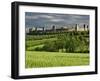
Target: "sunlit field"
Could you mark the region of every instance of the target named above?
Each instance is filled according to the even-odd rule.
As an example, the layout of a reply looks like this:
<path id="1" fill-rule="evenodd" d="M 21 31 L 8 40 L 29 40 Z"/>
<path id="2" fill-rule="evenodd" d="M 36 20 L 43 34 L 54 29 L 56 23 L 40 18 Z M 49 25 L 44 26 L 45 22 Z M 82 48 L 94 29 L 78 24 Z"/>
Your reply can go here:
<path id="1" fill-rule="evenodd" d="M 26 62 L 25 67 L 28 68 L 32 68 L 47 67 L 54 67 L 69 66 L 76 66 L 89 65 L 89 54 L 87 53 L 67 53 L 53 52 L 44 52 L 30 51 L 26 51 L 26 58 L 25 62 L 26 60 L 25 64 Z"/>

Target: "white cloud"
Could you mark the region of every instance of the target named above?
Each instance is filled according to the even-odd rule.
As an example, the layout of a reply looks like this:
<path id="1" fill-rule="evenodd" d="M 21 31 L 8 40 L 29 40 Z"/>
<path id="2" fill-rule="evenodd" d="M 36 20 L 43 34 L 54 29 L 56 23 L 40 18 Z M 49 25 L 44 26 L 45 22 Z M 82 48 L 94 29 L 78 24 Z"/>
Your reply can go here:
<path id="1" fill-rule="evenodd" d="M 48 15 L 34 15 L 32 16 L 27 16 L 24 18 L 29 19 L 35 19 L 44 18 L 51 19 L 55 17 Z"/>
<path id="2" fill-rule="evenodd" d="M 55 17 L 48 15 L 40 15 L 39 17 L 51 19 Z"/>
<path id="3" fill-rule="evenodd" d="M 50 19 L 50 21 L 55 22 L 60 22 L 61 20 L 61 22 L 66 20 L 62 19 Z"/>

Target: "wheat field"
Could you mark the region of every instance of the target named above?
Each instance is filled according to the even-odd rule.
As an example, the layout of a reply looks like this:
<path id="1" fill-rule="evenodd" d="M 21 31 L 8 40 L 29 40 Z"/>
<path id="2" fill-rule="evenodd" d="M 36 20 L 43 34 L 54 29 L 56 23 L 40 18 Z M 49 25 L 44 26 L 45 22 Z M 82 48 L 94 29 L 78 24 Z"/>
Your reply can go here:
<path id="1" fill-rule="evenodd" d="M 49 67 L 55 67 L 70 66 L 76 66 L 89 65 L 89 54 L 87 53 L 67 53 L 53 52 L 41 52 L 37 51 L 39 52 L 35 51 L 26 51 L 25 66 L 27 68 L 34 68 Z"/>

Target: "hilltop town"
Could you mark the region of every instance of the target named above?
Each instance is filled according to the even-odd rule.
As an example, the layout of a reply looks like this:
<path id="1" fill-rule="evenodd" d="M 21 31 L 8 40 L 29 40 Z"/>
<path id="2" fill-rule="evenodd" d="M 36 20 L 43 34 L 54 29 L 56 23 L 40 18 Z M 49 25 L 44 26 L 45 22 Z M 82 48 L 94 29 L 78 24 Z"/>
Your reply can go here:
<path id="1" fill-rule="evenodd" d="M 81 27 L 77 24 L 76 24 L 72 26 L 66 26 L 58 27 L 58 25 L 51 25 L 50 28 L 42 27 L 28 27 L 25 29 L 26 33 L 26 34 L 37 33 L 54 33 L 59 32 L 57 33 L 61 32 L 60 33 L 64 32 L 77 31 L 89 31 L 89 26 L 87 24 L 83 24 Z"/>

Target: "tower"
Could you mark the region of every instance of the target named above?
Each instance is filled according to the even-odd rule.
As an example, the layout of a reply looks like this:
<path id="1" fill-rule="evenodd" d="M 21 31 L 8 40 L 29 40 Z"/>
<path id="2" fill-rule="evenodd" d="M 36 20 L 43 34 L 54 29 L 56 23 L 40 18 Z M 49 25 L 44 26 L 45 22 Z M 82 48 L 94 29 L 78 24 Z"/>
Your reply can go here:
<path id="1" fill-rule="evenodd" d="M 89 26 L 87 24 L 87 32 L 89 30 Z"/>
<path id="2" fill-rule="evenodd" d="M 35 27 L 35 31 L 37 31 L 37 27 Z"/>
<path id="3" fill-rule="evenodd" d="M 54 24 L 52 27 L 53 32 L 54 31 L 56 31 L 56 28 Z"/>
<path id="4" fill-rule="evenodd" d="M 43 33 L 44 31 L 44 26 L 43 28 Z"/>
<path id="5" fill-rule="evenodd" d="M 79 27 L 77 23 L 75 26 L 75 31 L 78 31 Z"/>
<path id="6" fill-rule="evenodd" d="M 84 26 L 84 32 L 86 29 L 86 25 L 84 23 L 83 28 Z"/>

